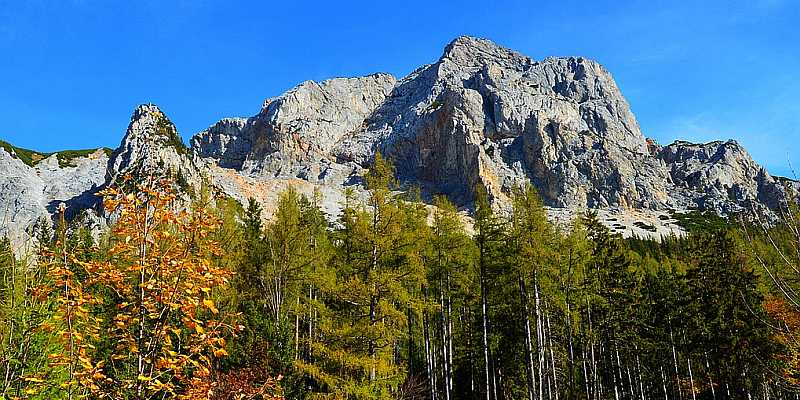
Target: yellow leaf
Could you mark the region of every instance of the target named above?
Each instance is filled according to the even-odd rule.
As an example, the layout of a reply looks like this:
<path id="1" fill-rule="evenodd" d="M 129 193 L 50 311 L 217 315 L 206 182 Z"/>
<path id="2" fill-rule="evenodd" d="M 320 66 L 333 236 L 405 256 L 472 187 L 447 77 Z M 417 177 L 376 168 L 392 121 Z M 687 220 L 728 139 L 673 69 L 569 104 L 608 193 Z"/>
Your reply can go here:
<path id="1" fill-rule="evenodd" d="M 215 351 L 214 354 L 215 357 L 220 358 L 228 356 L 228 354 L 225 349 L 220 348 Z"/>
<path id="2" fill-rule="evenodd" d="M 203 299 L 203 303 L 212 313 L 217 314 L 218 314 L 218 310 L 215 306 L 213 301 L 209 299 L 205 299 L 204 301 Z"/>

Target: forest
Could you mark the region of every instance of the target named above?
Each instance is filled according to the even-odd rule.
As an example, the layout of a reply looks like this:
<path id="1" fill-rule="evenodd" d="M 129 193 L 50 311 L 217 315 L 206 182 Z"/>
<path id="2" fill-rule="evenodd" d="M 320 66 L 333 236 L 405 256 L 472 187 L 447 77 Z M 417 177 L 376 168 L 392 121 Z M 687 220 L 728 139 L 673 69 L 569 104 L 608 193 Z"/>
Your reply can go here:
<path id="1" fill-rule="evenodd" d="M 479 187 L 470 221 L 446 197 L 435 197 L 433 208 L 421 201 L 418 190 L 399 191 L 392 164 L 378 156 L 364 181 L 370 195 L 365 202 L 349 191 L 338 221 L 329 222 L 318 206 L 319 196 L 306 197 L 291 188 L 281 194 L 273 218 L 262 221 L 262 205 L 251 199 L 246 205 L 201 189 L 185 207 L 179 187 L 165 178 L 131 178 L 102 192 L 105 211 L 115 223 L 98 240 L 62 211 L 51 228 L 45 223 L 36 235 L 38 250 L 34 256 L 15 256 L 7 238 L 0 245 L 0 399 L 474 399 L 497 400 L 526 399 L 797 399 L 800 392 L 800 234 L 795 208 L 786 209 L 780 223 L 768 224 L 752 219 L 694 214 L 687 235 L 651 240 L 615 235 L 588 212 L 564 228 L 549 223 L 541 200 L 532 186 L 517 188 L 509 212 L 497 212 Z"/>

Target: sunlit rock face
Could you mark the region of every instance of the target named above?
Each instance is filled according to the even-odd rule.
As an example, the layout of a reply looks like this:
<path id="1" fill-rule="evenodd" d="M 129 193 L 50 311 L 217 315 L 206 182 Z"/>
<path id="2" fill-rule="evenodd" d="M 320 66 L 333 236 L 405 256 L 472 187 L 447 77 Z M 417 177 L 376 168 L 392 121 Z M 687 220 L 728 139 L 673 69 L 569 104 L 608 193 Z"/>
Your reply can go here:
<path id="1" fill-rule="evenodd" d="M 15 153 L 0 148 L 0 219 L 0 235 L 9 236 L 16 247 L 29 247 L 33 245 L 31 239 L 42 224 L 49 224 L 53 215 L 57 212 L 61 203 L 66 207 L 67 217 L 73 217 L 81 213 L 93 213 L 92 209 L 96 204 L 95 192 L 105 184 L 105 172 L 109 157 L 103 149 L 99 149 L 85 156 L 77 157 L 66 162 L 60 162 L 57 155 L 53 154 L 32 166 L 25 164 Z"/>
<path id="2" fill-rule="evenodd" d="M 317 202 L 333 220 L 341 209 L 346 188 L 364 198 L 363 174 L 379 151 L 393 161 L 404 187 L 420 187 L 423 199 L 443 193 L 468 210 L 477 186 L 484 186 L 498 208 L 507 207 L 513 188 L 530 182 L 539 192 L 553 217 L 562 221 L 584 209 L 603 210 L 609 221 L 646 222 L 662 234 L 676 228 L 666 223 L 669 212 L 692 209 L 711 210 L 723 215 L 752 210 L 771 217 L 787 201 L 787 187 L 798 187 L 797 182 L 772 178 L 736 141 L 696 144 L 680 141 L 663 146 L 645 137 L 611 74 L 597 62 L 579 57 L 553 57 L 538 61 L 483 39 L 461 36 L 449 44 L 436 62 L 424 65 L 400 80 L 383 73 L 353 78 L 337 78 L 319 82 L 305 81 L 282 95 L 266 100 L 258 113 L 248 118 L 224 118 L 192 137 L 189 148 L 183 144 L 174 125 L 163 111 L 151 103 L 137 107 L 119 146 L 109 157 L 102 151 L 76 158 L 68 165 L 61 165 L 55 156 L 28 166 L 12 152 L 0 149 L 0 206 L 4 214 L 5 233 L 31 231 L 37 220 L 51 218 L 58 202 L 65 202 L 72 216 L 81 210 L 98 209 L 98 188 L 119 183 L 122 177 L 162 176 L 176 179 L 187 192 L 196 192 L 204 184 L 243 203 L 252 196 L 263 203 L 267 218 L 280 192 L 291 185 Z M 644 234 L 631 227 L 625 234 Z"/>
<path id="3" fill-rule="evenodd" d="M 136 177 L 155 174 L 169 177 L 194 184 L 201 182 L 201 174 L 194 162 L 190 151 L 182 142 L 177 130 L 172 122 L 157 106 L 149 104 L 140 106 L 135 109 L 128 127 L 119 146 L 113 153 L 108 163 L 106 177 L 109 182 L 116 182 L 126 174 Z"/>
<path id="4" fill-rule="evenodd" d="M 477 184 L 486 187 L 494 200 L 504 202 L 514 187 L 531 182 L 551 207 L 576 209 L 609 207 L 656 210 L 707 208 L 723 213 L 732 212 L 753 201 L 774 209 L 784 196 L 781 187 L 742 150 L 724 152 L 727 158 L 706 156 L 703 152 L 687 152 L 685 141 L 663 147 L 645 138 L 611 74 L 596 62 L 578 57 L 553 58 L 537 61 L 483 39 L 461 36 L 448 45 L 437 62 L 421 67 L 399 81 L 387 75 L 304 83 L 279 97 L 267 101 L 259 114 L 248 119 L 225 119 L 195 136 L 192 142 L 195 156 L 217 166 L 232 169 L 250 177 L 269 179 L 276 177 L 298 178 L 313 182 L 335 170 L 334 184 L 340 184 L 348 173 L 358 175 L 379 150 L 393 160 L 402 181 L 422 187 L 428 194 L 443 193 L 462 204 L 470 204 Z M 704 171 L 703 179 L 691 180 L 697 170 Z M 696 147 L 718 148 L 716 143 Z"/>

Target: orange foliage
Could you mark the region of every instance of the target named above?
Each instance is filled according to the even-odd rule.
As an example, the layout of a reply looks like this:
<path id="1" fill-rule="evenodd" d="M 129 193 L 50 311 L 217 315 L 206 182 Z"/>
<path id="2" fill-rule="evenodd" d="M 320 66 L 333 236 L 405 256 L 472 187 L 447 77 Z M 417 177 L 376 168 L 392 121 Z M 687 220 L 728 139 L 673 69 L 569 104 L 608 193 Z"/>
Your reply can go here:
<path id="1" fill-rule="evenodd" d="M 171 398 L 188 391 L 182 398 L 205 399 L 214 385 L 211 378 L 214 359 L 227 356 L 225 339 L 236 330 L 232 315 L 223 315 L 214 303 L 214 294 L 227 283 L 232 273 L 213 264 L 211 260 L 220 255 L 220 247 L 209 238 L 221 222 L 203 206 L 188 210 L 176 206 L 176 195 L 168 181 L 152 182 L 136 186 L 136 192 L 127 194 L 115 188 L 103 191 L 105 211 L 116 220 L 112 228 L 111 249 L 102 261 L 81 262 L 65 253 L 63 262 L 52 262 L 51 275 L 57 283 L 58 319 L 50 328 L 56 330 L 66 352 L 52 356 L 53 368 L 69 369 L 70 385 L 91 392 L 93 398 Z M 95 345 L 102 341 L 112 344 L 110 357 L 96 361 Z M 82 270 L 82 280 L 75 279 L 75 270 Z"/>
<path id="2" fill-rule="evenodd" d="M 791 385 L 800 385 L 800 311 L 796 308 L 787 303 L 784 299 L 774 297 L 766 300 L 764 306 L 765 310 L 774 320 L 778 325 L 775 331 L 776 340 L 784 346 L 784 351 L 776 357 L 783 365 L 782 375 Z"/>
<path id="3" fill-rule="evenodd" d="M 205 381 L 189 389 L 181 398 L 186 399 L 231 400 L 284 400 L 279 384 L 280 376 L 276 379 L 269 377 L 266 371 L 258 368 L 248 367 L 217 375 L 213 381 Z"/>

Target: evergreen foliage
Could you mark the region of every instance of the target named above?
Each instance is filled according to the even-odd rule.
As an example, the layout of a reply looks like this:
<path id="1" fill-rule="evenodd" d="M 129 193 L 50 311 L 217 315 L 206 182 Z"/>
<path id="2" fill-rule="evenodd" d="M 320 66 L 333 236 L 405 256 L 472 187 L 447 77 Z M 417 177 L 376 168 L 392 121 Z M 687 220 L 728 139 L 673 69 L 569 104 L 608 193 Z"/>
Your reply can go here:
<path id="1" fill-rule="evenodd" d="M 789 224 L 760 228 L 692 215 L 690 235 L 653 240 L 619 237 L 588 213 L 565 230 L 550 223 L 536 190 L 530 185 L 513 190 L 511 210 L 494 210 L 484 187 L 477 187 L 472 221 L 444 197 L 435 197 L 432 208 L 421 203 L 418 189 L 401 192 L 391 164 L 378 153 L 365 180 L 370 196 L 363 202 L 347 191 L 341 215 L 330 225 L 319 206 L 319 194 L 308 197 L 291 188 L 282 193 L 268 220 L 261 205 L 251 198 L 244 207 L 230 198 L 213 198 L 203 189 L 183 214 L 171 210 L 172 191 L 143 187 L 129 195 L 111 191 L 106 203 L 126 210 L 111 231 L 96 241 L 88 232 L 59 220 L 53 232 L 46 220 L 40 223 L 38 263 L 13 257 L 9 240 L 0 241 L 0 318 L 2 395 L 8 398 L 144 398 L 227 399 L 295 398 L 364 399 L 681 399 L 793 398 L 800 387 L 800 312 L 797 306 L 799 237 Z M 168 302 L 168 288 L 178 282 L 183 294 Z M 159 342 L 152 352 L 142 352 L 139 340 Z"/>

